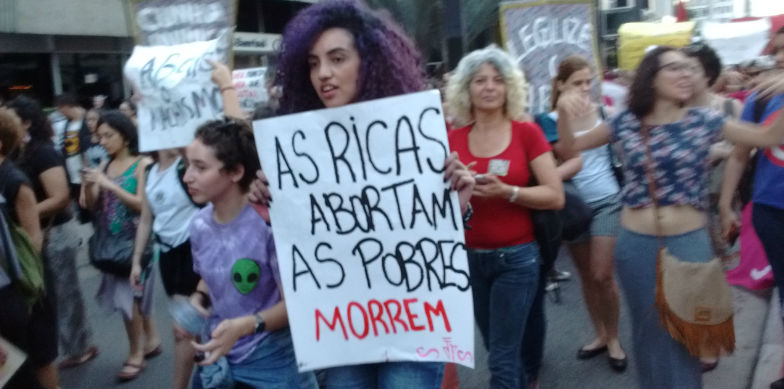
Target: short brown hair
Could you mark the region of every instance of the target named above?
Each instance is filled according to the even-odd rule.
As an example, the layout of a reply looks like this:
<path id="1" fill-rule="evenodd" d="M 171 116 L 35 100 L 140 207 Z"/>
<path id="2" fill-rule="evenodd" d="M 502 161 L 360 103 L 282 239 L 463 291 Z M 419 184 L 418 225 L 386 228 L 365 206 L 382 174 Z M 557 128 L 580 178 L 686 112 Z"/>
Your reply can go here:
<path id="1" fill-rule="evenodd" d="M 5 156 L 9 155 L 18 147 L 21 140 L 23 131 L 19 117 L 12 111 L 4 107 L 0 107 L 0 155 Z"/>

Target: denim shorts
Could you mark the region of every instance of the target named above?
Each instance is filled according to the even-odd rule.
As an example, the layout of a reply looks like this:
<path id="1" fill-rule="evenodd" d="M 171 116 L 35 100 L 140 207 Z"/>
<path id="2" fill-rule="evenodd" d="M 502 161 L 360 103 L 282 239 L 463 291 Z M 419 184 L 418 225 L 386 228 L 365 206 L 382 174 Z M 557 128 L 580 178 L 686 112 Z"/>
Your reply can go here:
<path id="1" fill-rule="evenodd" d="M 620 213 L 622 208 L 620 192 L 615 194 L 586 204 L 592 209 L 592 216 L 590 228 L 578 237 L 569 243 L 587 242 L 591 237 L 603 236 L 612 237 L 617 237 L 621 227 L 620 220 Z"/>

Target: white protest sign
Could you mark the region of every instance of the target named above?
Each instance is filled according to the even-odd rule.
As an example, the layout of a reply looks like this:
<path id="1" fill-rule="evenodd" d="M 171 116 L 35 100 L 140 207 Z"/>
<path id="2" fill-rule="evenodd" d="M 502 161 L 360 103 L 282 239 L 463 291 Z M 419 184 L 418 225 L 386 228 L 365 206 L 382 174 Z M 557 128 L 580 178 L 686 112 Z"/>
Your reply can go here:
<path id="1" fill-rule="evenodd" d="M 723 65 L 732 65 L 740 63 L 749 59 L 758 57 L 767 45 L 771 27 L 771 21 L 767 18 L 749 21 L 726 23 L 704 22 L 701 31 L 702 36 L 706 43 L 712 47 L 717 53 L 721 60 Z"/>
<path id="2" fill-rule="evenodd" d="M 216 40 L 169 46 L 136 46 L 124 69 L 125 75 L 141 98 L 137 107 L 137 112 L 139 135 L 139 150 L 145 152 L 169 148 L 184 147 L 192 141 L 195 130 L 206 121 L 218 118 L 222 115 L 222 100 L 220 90 L 211 80 L 212 67 L 206 60 L 216 58 Z"/>
<path id="3" fill-rule="evenodd" d="M 232 72 L 233 82 L 242 110 L 248 112 L 253 112 L 259 104 L 265 104 L 269 102 L 269 96 L 266 88 L 265 81 L 266 67 L 258 67 L 256 68 L 251 68 L 235 70 Z"/>
<path id="4" fill-rule="evenodd" d="M 270 215 L 295 351 L 300 371 L 336 366 L 389 361 L 449 361 L 473 367 L 474 323 L 473 310 L 460 207 L 456 193 L 444 181 L 444 162 L 449 150 L 439 92 L 429 91 L 267 119 L 254 122 L 255 137 L 263 168 L 267 176 L 273 201 Z"/>

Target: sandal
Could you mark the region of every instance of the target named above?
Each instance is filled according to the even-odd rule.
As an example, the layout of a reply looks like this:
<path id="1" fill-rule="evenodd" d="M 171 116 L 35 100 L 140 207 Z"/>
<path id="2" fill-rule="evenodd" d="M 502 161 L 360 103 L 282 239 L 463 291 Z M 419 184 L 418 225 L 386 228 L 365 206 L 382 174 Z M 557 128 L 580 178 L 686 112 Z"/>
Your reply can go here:
<path id="1" fill-rule="evenodd" d="M 155 348 L 149 351 L 144 354 L 144 358 L 147 359 L 153 358 L 159 355 L 163 352 L 161 343 L 160 345 L 159 343 Z"/>
<path id="2" fill-rule="evenodd" d="M 64 369 L 75 367 L 85 363 L 93 359 L 97 356 L 99 352 L 97 346 L 90 346 L 84 354 L 78 357 L 74 356 L 66 358 L 58 364 L 58 367 Z"/>
<path id="3" fill-rule="evenodd" d="M 117 373 L 117 379 L 122 382 L 130 381 L 138 377 L 144 369 L 147 363 L 143 360 L 141 364 L 136 364 L 126 361 L 123 366 L 120 372 Z M 128 368 L 135 369 L 129 372 L 125 369 Z"/>

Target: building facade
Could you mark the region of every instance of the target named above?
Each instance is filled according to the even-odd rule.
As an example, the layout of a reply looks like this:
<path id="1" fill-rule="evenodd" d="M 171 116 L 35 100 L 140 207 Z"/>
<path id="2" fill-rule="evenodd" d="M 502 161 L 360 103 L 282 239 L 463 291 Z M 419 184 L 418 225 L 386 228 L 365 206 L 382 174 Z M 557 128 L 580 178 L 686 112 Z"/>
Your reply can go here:
<path id="1" fill-rule="evenodd" d="M 130 94 L 122 75 L 122 67 L 134 48 L 132 22 L 128 0 L 0 0 L 0 99 L 8 99 L 20 94 L 30 95 L 40 100 L 44 106 L 50 106 L 55 95 L 68 92 L 76 94 L 87 107 L 94 95 L 105 95 L 109 105 L 114 106 Z M 273 53 L 285 25 L 298 11 L 315 1 L 265 0 L 237 0 L 237 33 L 234 38 L 235 48 L 234 66 L 238 68 L 266 65 L 273 61 Z"/>

